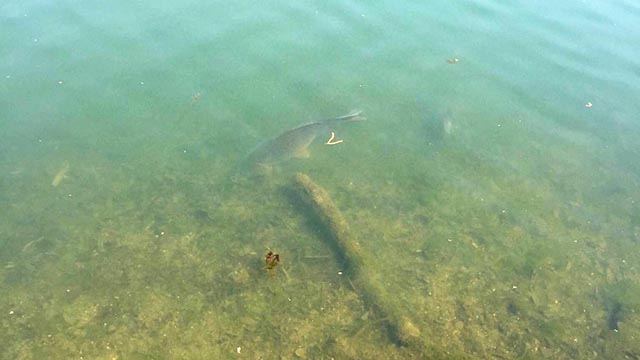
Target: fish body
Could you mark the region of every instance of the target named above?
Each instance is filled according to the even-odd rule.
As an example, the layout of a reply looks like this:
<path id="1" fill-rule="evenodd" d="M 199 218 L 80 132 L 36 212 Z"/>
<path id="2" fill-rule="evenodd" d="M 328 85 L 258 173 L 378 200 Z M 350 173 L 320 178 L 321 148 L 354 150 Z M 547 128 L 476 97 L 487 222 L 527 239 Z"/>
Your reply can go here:
<path id="1" fill-rule="evenodd" d="M 262 142 L 255 147 L 246 157 L 241 164 L 241 169 L 250 170 L 258 166 L 269 166 L 284 161 L 293 157 L 304 158 L 309 156 L 308 149 L 309 145 L 320 135 L 324 135 L 329 136 L 332 129 L 337 125 L 344 122 L 358 121 L 365 120 L 361 115 L 361 111 L 355 111 L 339 117 L 321 120 L 301 125 L 283 132 L 277 136 Z"/>

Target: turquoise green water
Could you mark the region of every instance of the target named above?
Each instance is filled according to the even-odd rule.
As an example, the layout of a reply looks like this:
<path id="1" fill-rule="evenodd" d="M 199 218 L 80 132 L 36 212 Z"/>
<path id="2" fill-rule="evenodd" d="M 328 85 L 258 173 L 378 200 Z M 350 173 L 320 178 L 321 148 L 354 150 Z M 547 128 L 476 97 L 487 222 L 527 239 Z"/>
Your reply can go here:
<path id="1" fill-rule="evenodd" d="M 0 4 L 0 346 L 3 359 L 210 359 L 214 358 L 285 359 L 525 358 L 588 359 L 640 358 L 640 129 L 637 101 L 640 96 L 640 6 L 631 1 L 544 3 L 482 1 L 376 4 L 353 2 L 183 2 L 7 1 Z M 234 167 L 257 144 L 305 122 L 344 114 L 360 108 L 368 120 L 335 129 L 341 144 L 325 146 L 330 134 L 311 145 L 309 158 L 293 158 L 261 169 L 254 177 L 235 179 Z M 332 196 L 369 261 L 359 271 L 379 296 L 366 296 L 361 282 L 353 283 L 344 261 L 311 213 L 290 194 L 294 173 L 305 172 Z M 401 344 L 392 332 L 399 321 L 396 314 L 413 324 L 414 341 Z M 270 249 L 280 254 L 281 262 L 273 271 L 266 271 L 263 258 Z"/>

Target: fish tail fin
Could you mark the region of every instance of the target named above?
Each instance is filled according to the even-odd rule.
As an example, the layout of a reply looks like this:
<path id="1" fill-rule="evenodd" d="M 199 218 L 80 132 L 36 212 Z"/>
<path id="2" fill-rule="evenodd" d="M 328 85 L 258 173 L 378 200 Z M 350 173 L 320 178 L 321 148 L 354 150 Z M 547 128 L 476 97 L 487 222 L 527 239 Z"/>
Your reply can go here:
<path id="1" fill-rule="evenodd" d="M 339 121 L 359 121 L 366 120 L 365 116 L 360 115 L 362 114 L 362 110 L 352 110 L 352 111 L 345 115 L 340 116 L 335 118 L 334 120 Z"/>

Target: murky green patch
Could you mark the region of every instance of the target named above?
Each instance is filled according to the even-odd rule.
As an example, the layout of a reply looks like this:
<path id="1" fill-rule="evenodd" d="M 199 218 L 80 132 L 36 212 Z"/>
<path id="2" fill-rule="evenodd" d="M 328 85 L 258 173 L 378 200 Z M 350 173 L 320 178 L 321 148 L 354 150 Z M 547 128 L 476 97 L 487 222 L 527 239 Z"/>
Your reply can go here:
<path id="1" fill-rule="evenodd" d="M 439 176 L 427 177 L 428 187 L 403 179 L 401 188 L 391 177 L 344 176 L 340 173 L 315 173 L 318 182 L 324 182 L 334 201 L 342 207 L 353 233 L 374 261 L 368 263 L 367 278 L 379 285 L 391 305 L 410 318 L 425 338 L 424 348 L 401 347 L 393 341 L 375 307 L 363 299 L 344 273 L 341 259 L 303 208 L 289 195 L 291 180 L 285 171 L 248 183 L 233 183 L 222 168 L 199 174 L 190 173 L 179 162 L 163 164 L 133 162 L 134 176 L 104 161 L 99 168 L 85 168 L 88 159 L 71 168 L 68 180 L 53 188 L 45 176 L 42 197 L 32 199 L 28 207 L 12 201 L 27 225 L 16 223 L 4 231 L 23 231 L 22 243 L 13 247 L 2 268 L 4 348 L 15 358 L 88 356 L 98 358 L 228 357 L 239 353 L 257 357 L 315 358 L 327 355 L 361 359 L 385 352 L 391 359 L 426 353 L 458 357 L 575 357 L 622 356 L 639 350 L 633 346 L 637 330 L 637 275 L 633 269 L 635 241 L 609 243 L 609 227 L 575 227 L 579 214 L 592 212 L 547 191 L 545 183 L 525 182 L 530 191 L 522 192 L 516 177 L 491 178 L 465 173 L 464 179 L 476 179 L 474 193 Z M 53 232 L 29 230 L 29 217 L 38 216 L 26 208 L 49 208 Z M 265 268 L 264 257 L 269 249 L 281 255 L 281 263 L 271 275 Z M 82 190 L 89 186 L 88 176 L 93 184 L 119 191 L 109 197 Z M 427 160 L 434 166 L 448 166 L 438 160 Z"/>

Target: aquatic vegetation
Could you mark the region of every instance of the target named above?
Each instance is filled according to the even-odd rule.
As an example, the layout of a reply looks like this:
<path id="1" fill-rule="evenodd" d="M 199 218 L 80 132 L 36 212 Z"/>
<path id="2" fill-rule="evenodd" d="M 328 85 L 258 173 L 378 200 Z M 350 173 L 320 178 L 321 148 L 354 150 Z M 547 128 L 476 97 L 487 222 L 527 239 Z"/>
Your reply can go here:
<path id="1" fill-rule="evenodd" d="M 70 328 L 81 329 L 85 327 L 94 321 L 99 312 L 99 304 L 86 295 L 81 295 L 70 304 L 65 307 L 63 311 L 63 319 Z"/>
<path id="2" fill-rule="evenodd" d="M 273 251 L 270 251 L 266 254 L 265 259 L 265 268 L 271 273 L 269 274 L 273 274 L 273 270 L 280 264 L 280 255 L 272 252 Z"/>
<path id="3" fill-rule="evenodd" d="M 633 314 L 640 313 L 640 284 L 634 282 L 627 279 L 621 281 L 617 281 L 607 284 L 602 291 L 602 299 L 606 314 L 606 321 L 608 329 L 618 331 L 620 323 L 627 321 L 629 316 Z"/>

